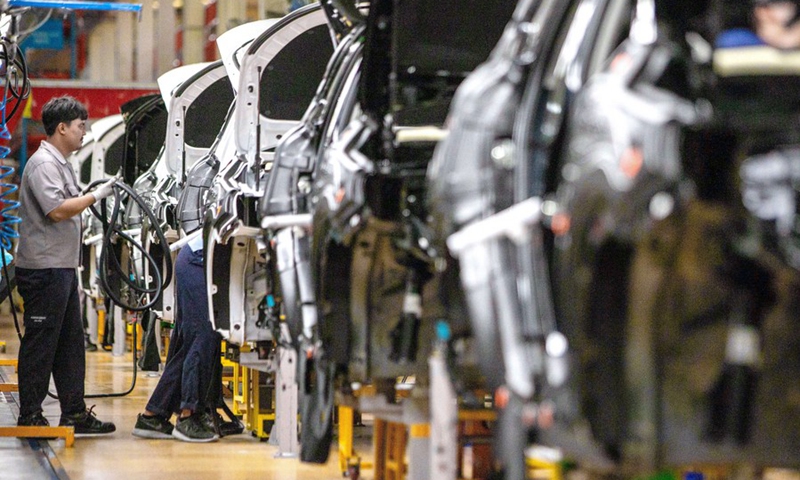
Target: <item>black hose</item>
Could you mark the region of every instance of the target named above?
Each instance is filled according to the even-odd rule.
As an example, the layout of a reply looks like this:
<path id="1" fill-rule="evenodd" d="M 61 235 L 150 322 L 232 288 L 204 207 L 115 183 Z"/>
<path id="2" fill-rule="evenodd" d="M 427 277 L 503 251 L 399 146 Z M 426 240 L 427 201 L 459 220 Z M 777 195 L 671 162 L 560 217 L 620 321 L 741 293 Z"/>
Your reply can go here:
<path id="1" fill-rule="evenodd" d="M 6 38 L 0 39 L 0 62 L 4 65 L 5 71 L 1 72 L 4 81 L 3 92 L 3 121 L 8 122 L 17 112 L 21 105 L 23 100 L 27 99 L 30 93 L 31 89 L 30 81 L 28 75 L 28 69 L 25 57 L 18 44 L 17 44 Z M 6 106 L 14 100 L 10 111 L 6 111 Z"/>
<path id="2" fill-rule="evenodd" d="M 133 372 L 131 384 L 128 390 L 123 392 L 103 394 L 85 394 L 83 398 L 96 398 L 119 397 L 127 395 L 132 392 L 135 387 L 137 370 L 136 345 L 137 340 L 136 329 L 134 327 L 132 340 L 133 348 Z M 2 264 L 8 291 L 8 297 L 16 331 L 20 342 L 22 339 L 22 334 L 20 329 L 15 307 L 12 300 L 10 278 L 5 257 L 1 248 L 0 255 L 2 258 Z M 48 390 L 48 396 L 55 399 L 60 398 Z"/>
<path id="3" fill-rule="evenodd" d="M 92 205 L 90 209 L 93 214 L 102 221 L 104 230 L 99 269 L 99 278 L 101 287 L 112 302 L 129 311 L 143 311 L 151 308 L 157 303 L 164 289 L 172 281 L 173 267 L 169 245 L 155 215 L 144 200 L 129 186 L 118 181 L 114 186 L 114 196 L 115 200 L 110 219 L 108 219 Z M 137 242 L 125 232 L 120 221 L 121 203 L 122 196 L 117 189 L 126 193 L 130 199 L 136 203 L 146 215 L 158 237 L 161 247 L 164 251 L 164 265 L 166 272 L 163 276 L 163 282 L 160 266 L 143 245 Z M 128 272 L 123 270 L 118 258 L 108 253 L 113 251 L 112 244 L 118 237 L 127 241 L 132 248 L 141 252 L 143 257 L 151 267 L 149 271 L 156 277 L 152 288 L 146 286 L 147 280 L 143 286 L 137 274 L 132 277 Z M 142 296 L 151 295 L 150 300 L 144 304 L 140 303 L 133 304 L 124 301 L 109 285 L 109 272 L 112 268 L 117 273 L 117 277 L 136 293 Z M 90 189 L 106 181 L 98 180 L 89 185 Z M 101 202 L 101 208 L 105 211 L 106 202 L 104 198 Z"/>
<path id="4" fill-rule="evenodd" d="M 90 208 L 93 214 L 103 222 L 104 234 L 100 259 L 99 277 L 101 287 L 106 295 L 117 305 L 130 311 L 143 311 L 149 309 L 159 300 L 164 288 L 172 281 L 172 261 L 168 243 L 153 212 L 146 203 L 132 188 L 121 182 L 117 182 L 114 186 L 114 195 L 115 201 L 109 223 L 95 208 L 93 204 Z M 153 226 L 159 239 L 160 244 L 165 251 L 164 258 L 166 274 L 162 283 L 160 267 L 146 249 L 122 230 L 118 223 L 120 216 L 121 196 L 117 189 L 123 190 L 131 200 L 135 201 L 147 216 Z M 140 251 L 150 264 L 157 279 L 153 288 L 142 287 L 133 280 L 129 280 L 128 272 L 124 272 L 118 258 L 112 255 L 109 257 L 108 252 L 113 251 L 111 247 L 115 234 L 126 240 L 134 247 Z M 153 294 L 150 301 L 143 305 L 130 305 L 122 301 L 111 289 L 108 282 L 108 269 L 104 267 L 109 263 L 109 259 L 114 260 L 113 265 L 119 276 L 130 288 L 141 294 Z M 137 330 L 134 326 L 132 330 L 132 347 L 133 369 L 131 385 L 127 391 L 115 393 L 101 394 L 86 394 L 83 398 L 104 398 L 125 396 L 132 392 L 135 387 L 138 369 L 137 358 Z M 98 180 L 89 185 L 89 189 L 107 180 Z M 101 208 L 105 210 L 105 198 L 101 202 Z M 52 397 L 56 398 L 54 394 L 48 393 Z"/>

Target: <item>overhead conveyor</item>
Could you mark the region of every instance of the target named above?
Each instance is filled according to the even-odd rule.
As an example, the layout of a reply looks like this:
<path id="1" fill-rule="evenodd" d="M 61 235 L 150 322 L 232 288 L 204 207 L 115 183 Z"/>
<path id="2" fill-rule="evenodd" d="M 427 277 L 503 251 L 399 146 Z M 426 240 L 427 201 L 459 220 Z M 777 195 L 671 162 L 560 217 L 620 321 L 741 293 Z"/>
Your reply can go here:
<path id="1" fill-rule="evenodd" d="M 108 11 L 122 11 L 141 12 L 142 4 L 117 3 L 109 2 L 97 2 L 65 0 L 52 1 L 42 0 L 7 0 L 7 7 L 54 8 Z"/>

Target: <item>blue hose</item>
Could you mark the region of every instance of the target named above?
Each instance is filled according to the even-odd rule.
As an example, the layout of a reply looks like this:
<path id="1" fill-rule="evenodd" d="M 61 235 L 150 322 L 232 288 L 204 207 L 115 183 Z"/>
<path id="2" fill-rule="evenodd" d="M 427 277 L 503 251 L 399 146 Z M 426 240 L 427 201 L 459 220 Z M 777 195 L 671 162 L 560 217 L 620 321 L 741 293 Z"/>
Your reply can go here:
<path id="1" fill-rule="evenodd" d="M 10 252 L 13 247 L 13 239 L 19 238 L 19 234 L 15 226 L 22 220 L 18 217 L 10 212 L 16 211 L 20 205 L 19 202 L 7 197 L 18 190 L 17 185 L 3 181 L 3 179 L 13 174 L 15 170 L 12 166 L 0 165 L 0 248 L 5 252 Z"/>
<path id="2" fill-rule="evenodd" d="M 13 258 L 10 253 L 13 248 L 13 240 L 20 237 L 15 225 L 20 223 L 22 219 L 11 213 L 21 206 L 19 202 L 8 197 L 12 194 L 18 191 L 18 185 L 2 180 L 12 175 L 15 171 L 13 167 L 5 165 L 0 165 L 0 248 L 4 257 L 0 260 L 0 265 L 4 266 L 8 264 Z M 0 100 L 0 139 L 11 140 L 11 135 L 7 127 L 6 116 L 6 99 Z M 11 152 L 10 148 L 4 145 L 0 145 L 0 159 L 4 158 Z"/>
<path id="3" fill-rule="evenodd" d="M 112 10 L 125 11 L 132 11 L 137 12 L 141 11 L 142 5 L 138 4 L 99 2 L 64 0 L 9 0 L 9 6 L 14 7 L 62 8 L 69 9 L 92 10 L 99 10 L 108 11 Z"/>

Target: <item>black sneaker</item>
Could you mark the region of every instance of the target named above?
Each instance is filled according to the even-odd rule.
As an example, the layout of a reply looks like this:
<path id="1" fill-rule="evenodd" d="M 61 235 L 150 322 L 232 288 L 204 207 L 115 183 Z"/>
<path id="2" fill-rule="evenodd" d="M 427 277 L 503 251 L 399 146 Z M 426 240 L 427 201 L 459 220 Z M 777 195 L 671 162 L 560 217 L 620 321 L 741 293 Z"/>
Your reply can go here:
<path id="1" fill-rule="evenodd" d="M 242 434 L 244 431 L 244 425 L 239 421 L 225 421 L 221 423 L 220 422 L 219 433 L 221 437 Z"/>
<path id="2" fill-rule="evenodd" d="M 143 438 L 160 439 L 169 439 L 173 438 L 172 434 L 173 430 L 173 426 L 168 419 L 158 416 L 149 417 L 139 413 L 134 429 L 132 431 L 132 435 Z"/>
<path id="3" fill-rule="evenodd" d="M 43 416 L 42 412 L 37 412 L 33 414 L 23 415 L 18 418 L 17 426 L 49 426 L 49 421 Z"/>
<path id="4" fill-rule="evenodd" d="M 17 426 L 27 426 L 48 427 L 50 426 L 49 421 L 43 416 L 42 412 L 37 412 L 37 413 L 19 416 Z M 54 440 L 58 437 L 33 437 L 43 440 Z"/>
<path id="5" fill-rule="evenodd" d="M 240 434 L 244 432 L 244 427 L 242 423 L 237 420 L 225 421 L 221 415 L 217 412 L 204 412 L 202 415 L 202 421 L 208 430 L 216 433 L 221 437 Z"/>
<path id="6" fill-rule="evenodd" d="M 208 429 L 202 420 L 202 414 L 196 413 L 182 419 L 179 417 L 173 430 L 172 435 L 176 438 L 183 441 L 196 443 L 211 442 L 215 441 L 219 439 L 219 435 L 213 431 Z"/>
<path id="7" fill-rule="evenodd" d="M 114 424 L 110 422 L 103 422 L 97 419 L 93 411 L 94 405 L 90 409 L 74 414 L 61 414 L 59 426 L 72 426 L 76 435 L 93 435 L 108 434 L 113 432 L 117 429 Z"/>

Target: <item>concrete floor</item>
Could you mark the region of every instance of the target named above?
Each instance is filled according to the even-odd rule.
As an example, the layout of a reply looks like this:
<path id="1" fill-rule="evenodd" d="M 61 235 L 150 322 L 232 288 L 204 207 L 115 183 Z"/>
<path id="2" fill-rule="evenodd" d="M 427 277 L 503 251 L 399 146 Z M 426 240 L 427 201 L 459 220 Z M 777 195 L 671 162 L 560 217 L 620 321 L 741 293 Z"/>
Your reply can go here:
<path id="1" fill-rule="evenodd" d="M 211 444 L 194 444 L 171 440 L 153 440 L 137 438 L 131 435 L 137 414 L 142 410 L 159 379 L 148 372 L 138 372 L 133 392 L 123 397 L 87 399 L 87 405 L 94 405 L 99 418 L 116 423 L 117 431 L 109 436 L 75 439 L 74 447 L 66 448 L 64 440 L 42 441 L 42 450 L 36 451 L 39 442 L 15 438 L 0 438 L 0 478 L 7 480 L 68 478 L 73 480 L 140 479 L 191 479 L 196 480 L 231 479 L 290 480 L 297 479 L 316 480 L 341 478 L 335 446 L 326 465 L 306 465 L 295 459 L 273 458 L 278 448 L 247 433 L 223 438 Z M 103 350 L 87 353 L 86 394 L 99 394 L 127 391 L 131 385 L 133 365 L 130 352 L 118 358 Z M 6 351 L 0 354 L 0 358 L 16 358 L 19 343 L 11 316 L 0 315 L 0 341 L 6 342 Z M 11 394 L 0 394 L 0 425 L 14 425 L 18 409 Z M 359 426 L 356 430 L 356 445 L 361 451 L 370 449 L 371 429 Z M 48 398 L 45 403 L 45 415 L 53 425 L 57 425 L 60 413 L 57 400 Z M 0 373 L 7 382 L 17 383 L 16 374 L 11 367 L 0 367 Z M 361 478 L 369 478 L 371 473 L 365 472 Z"/>

